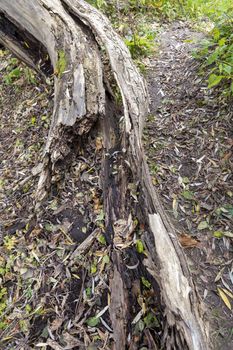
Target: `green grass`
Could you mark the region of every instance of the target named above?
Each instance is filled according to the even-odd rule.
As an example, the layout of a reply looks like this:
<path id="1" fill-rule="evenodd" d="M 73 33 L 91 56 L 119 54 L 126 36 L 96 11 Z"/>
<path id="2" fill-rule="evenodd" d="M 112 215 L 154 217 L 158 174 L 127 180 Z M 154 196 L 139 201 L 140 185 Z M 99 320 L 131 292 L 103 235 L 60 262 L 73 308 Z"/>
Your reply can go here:
<path id="1" fill-rule="evenodd" d="M 106 13 L 107 16 L 114 18 L 116 13 L 118 15 L 123 13 L 126 14 L 130 12 L 133 13 L 143 13 L 147 15 L 151 14 L 160 16 L 164 16 L 172 19 L 185 17 L 186 18 L 197 18 L 205 16 L 210 17 L 213 19 L 217 19 L 221 15 L 228 12 L 231 9 L 233 9 L 233 0 L 128 0 L 122 1 L 112 0 L 108 1 L 102 0 L 88 0 L 88 2 L 102 11 Z"/>
<path id="2" fill-rule="evenodd" d="M 159 14 L 167 17 L 171 19 L 180 18 L 191 18 L 193 19 L 205 16 L 209 17 L 216 18 L 223 13 L 226 13 L 229 9 L 233 7 L 233 3 L 232 0 L 138 0 L 130 1 L 132 7 L 136 10 L 146 10 L 150 9 L 155 11 Z"/>

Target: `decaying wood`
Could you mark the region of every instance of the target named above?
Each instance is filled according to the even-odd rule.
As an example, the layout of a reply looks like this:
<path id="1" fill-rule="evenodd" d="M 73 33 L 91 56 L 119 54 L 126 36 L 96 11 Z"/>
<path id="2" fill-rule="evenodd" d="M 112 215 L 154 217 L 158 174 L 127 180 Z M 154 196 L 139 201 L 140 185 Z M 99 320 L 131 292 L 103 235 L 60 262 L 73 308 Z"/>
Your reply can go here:
<path id="1" fill-rule="evenodd" d="M 114 267 L 113 276 L 110 287 L 111 291 L 111 297 L 110 314 L 112 325 L 114 331 L 115 347 L 117 349 L 125 349 L 127 344 L 127 322 L 128 318 L 127 311 L 127 305 L 128 301 L 127 298 L 127 294 L 122 277 L 121 271 L 122 263 L 120 267 L 119 265 L 120 259 L 119 252 L 115 252 L 114 255 L 115 262 Z"/>
<path id="2" fill-rule="evenodd" d="M 90 248 L 97 236 L 101 232 L 100 229 L 97 228 L 77 247 L 71 255 L 70 259 L 71 261 L 69 264 L 71 265 L 72 259 L 73 260 L 82 254 L 84 254 L 86 250 L 90 249 Z"/>
<path id="3" fill-rule="evenodd" d="M 141 139 L 143 128 L 143 122 L 148 111 L 148 98 L 144 81 L 135 67 L 125 46 L 118 35 L 114 32 L 108 20 L 98 11 L 83 0 L 20 0 L 14 1 L 0 0 L 0 41 L 26 63 L 37 70 L 42 71 L 38 57 L 39 53 L 35 52 L 35 42 L 47 50 L 54 70 L 54 107 L 50 130 L 45 150 L 43 168 L 38 186 L 38 202 L 44 198 L 50 183 L 50 178 L 57 161 L 65 158 L 69 151 L 67 130 L 71 130 L 75 138 L 88 133 L 98 118 L 103 120 L 101 122 L 104 141 L 102 184 L 104 196 L 106 235 L 107 241 L 113 245 L 112 257 L 114 268 L 111 284 L 111 298 L 110 315 L 114 331 L 115 349 L 122 350 L 128 347 L 128 324 L 129 310 L 127 282 L 127 276 L 123 268 L 124 245 L 135 229 L 133 219 L 136 215 L 145 228 L 145 239 L 149 238 L 152 243 L 148 244 L 149 264 L 145 262 L 148 270 L 159 284 L 166 322 L 164 326 L 163 349 L 175 349 L 204 350 L 210 348 L 207 325 L 203 321 L 202 309 L 191 278 L 185 257 L 177 241 L 174 228 L 165 214 L 152 184 L 145 158 Z M 123 111 L 116 106 L 114 95 L 109 87 L 112 81 L 106 76 L 102 58 L 107 54 L 111 68 L 111 72 L 121 93 Z M 134 183 L 138 193 L 136 203 L 130 194 L 129 183 Z M 64 62 L 62 71 L 60 65 L 62 58 Z M 23 44 L 24 39 L 28 44 L 26 49 Z M 131 348 L 137 348 L 135 344 L 130 343 Z M 9 32 L 7 24 L 12 28 Z M 19 33 L 23 40 L 19 41 Z M 155 273 L 155 266 L 159 273 Z"/>

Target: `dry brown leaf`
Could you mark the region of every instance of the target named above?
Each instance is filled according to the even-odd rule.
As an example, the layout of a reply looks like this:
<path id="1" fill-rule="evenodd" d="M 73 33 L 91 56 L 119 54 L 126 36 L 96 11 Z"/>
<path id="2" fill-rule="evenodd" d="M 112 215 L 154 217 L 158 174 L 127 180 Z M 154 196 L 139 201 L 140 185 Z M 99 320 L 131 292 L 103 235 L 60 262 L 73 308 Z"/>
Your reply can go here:
<path id="1" fill-rule="evenodd" d="M 66 331 L 63 335 L 63 339 L 66 343 L 66 345 L 64 349 L 68 350 L 82 346 L 83 346 L 82 342 L 81 342 L 73 336 L 67 332 Z"/>
<path id="2" fill-rule="evenodd" d="M 221 163 L 224 163 L 228 161 L 232 156 L 232 152 L 231 151 L 227 153 L 226 153 L 221 160 Z"/>
<path id="3" fill-rule="evenodd" d="M 221 299 L 222 299 L 224 303 L 228 308 L 230 310 L 232 309 L 231 304 L 227 296 L 221 288 L 217 288 L 218 293 Z"/>
<path id="4" fill-rule="evenodd" d="M 233 298 L 233 294 L 228 290 L 224 288 L 221 290 L 223 290 L 226 295 L 228 295 L 232 300 Z"/>
<path id="5" fill-rule="evenodd" d="M 63 350 L 63 349 L 57 342 L 50 339 L 49 338 L 45 344 L 49 346 L 54 350 Z"/>
<path id="6" fill-rule="evenodd" d="M 35 237 L 40 235 L 43 230 L 41 229 L 42 228 L 36 227 L 31 231 L 30 236 L 33 237 L 31 236 Z"/>
<path id="7" fill-rule="evenodd" d="M 186 248 L 190 248 L 197 247 L 199 243 L 197 240 L 186 234 L 181 234 L 179 237 L 179 241 L 182 246 L 182 247 Z"/>
<path id="8" fill-rule="evenodd" d="M 99 212 L 102 207 L 100 200 L 100 199 L 99 197 L 95 197 L 93 198 L 94 204 L 94 211 L 95 213 L 99 213 Z"/>
<path id="9" fill-rule="evenodd" d="M 230 137 L 227 141 L 227 143 L 231 146 L 233 146 L 233 139 L 230 139 Z"/>
<path id="10" fill-rule="evenodd" d="M 64 320 L 61 318 L 56 318 L 52 323 L 50 327 L 51 331 L 55 331 L 59 329 L 62 324 Z"/>
<path id="11" fill-rule="evenodd" d="M 214 281 L 214 282 L 218 282 L 221 278 L 225 268 L 224 266 L 218 273 Z"/>
<path id="12" fill-rule="evenodd" d="M 102 137 L 97 137 L 96 140 L 96 151 L 100 151 L 103 147 L 103 141 Z"/>

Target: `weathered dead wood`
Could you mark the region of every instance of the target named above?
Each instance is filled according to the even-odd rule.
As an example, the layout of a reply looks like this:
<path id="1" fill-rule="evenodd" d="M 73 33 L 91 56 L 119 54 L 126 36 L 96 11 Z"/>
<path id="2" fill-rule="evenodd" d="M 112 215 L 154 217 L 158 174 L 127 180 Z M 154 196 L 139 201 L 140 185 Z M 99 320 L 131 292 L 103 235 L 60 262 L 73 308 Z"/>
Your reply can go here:
<path id="1" fill-rule="evenodd" d="M 72 129 L 74 135 L 81 135 L 89 132 L 96 120 L 101 116 L 105 150 L 103 164 L 103 184 L 107 238 L 113 245 L 112 257 L 114 265 L 113 277 L 110 284 L 112 297 L 110 312 L 114 333 L 116 350 L 121 350 L 127 347 L 129 307 L 127 302 L 128 294 L 126 277 L 123 270 L 123 245 L 135 229 L 132 217 L 137 216 L 145 226 L 145 236 L 149 236 L 153 244 L 148 245 L 151 260 L 145 261 L 145 265 L 160 285 L 162 300 L 165 307 L 166 326 L 164 330 L 163 348 L 176 349 L 204 350 L 209 348 L 208 329 L 204 322 L 200 303 L 194 287 L 184 255 L 176 239 L 174 228 L 166 216 L 153 187 L 145 159 L 141 138 L 144 119 L 148 111 L 148 98 L 144 82 L 131 60 L 129 52 L 119 37 L 113 30 L 108 20 L 98 11 L 82 0 L 20 0 L 16 1 L 0 0 L 0 41 L 29 65 L 41 71 L 41 68 L 34 52 L 30 47 L 30 38 L 47 49 L 54 71 L 54 109 L 48 139 L 45 150 L 44 165 L 38 187 L 38 202 L 44 198 L 50 183 L 50 176 L 58 160 L 62 160 L 69 152 L 66 136 L 66 128 Z M 123 109 L 122 116 L 117 107 L 114 97 L 108 87 L 109 82 L 102 65 L 103 46 L 108 56 L 112 74 L 121 93 Z M 29 41 L 29 50 L 25 49 L 13 30 L 7 31 L 6 21 L 14 28 L 19 31 L 22 38 Z M 132 182 L 136 185 L 138 192 L 137 202 L 130 197 L 129 186 Z M 160 275 L 154 272 L 156 264 Z"/>
<path id="2" fill-rule="evenodd" d="M 104 102 L 105 94 L 103 86 L 102 71 L 100 55 L 96 42 L 78 26 L 65 10 L 60 1 L 35 1 L 35 2 L 19 0 L 11 2 L 5 1 L 0 1 L 0 9 L 8 20 L 21 30 L 22 38 L 24 35 L 24 31 L 32 36 L 47 49 L 55 72 L 54 81 L 55 79 L 54 89 L 55 93 L 54 102 L 54 108 L 49 135 L 45 151 L 45 156 L 44 169 L 41 175 L 38 190 L 38 199 L 42 200 L 46 194 L 46 188 L 49 184 L 49 167 L 57 161 L 64 158 L 69 150 L 67 148 L 66 143 L 60 144 L 57 148 L 55 140 L 63 139 L 63 131 L 60 127 L 61 125 L 72 126 L 76 126 L 75 132 L 80 135 L 88 131 L 98 116 L 104 114 Z M 14 33 L 8 33 L 5 30 L 8 41 L 1 34 L 1 42 L 11 49 L 14 45 L 14 53 L 18 54 L 17 48 L 19 44 L 17 39 L 17 35 L 14 39 Z M 28 64 L 33 65 L 29 57 L 25 60 L 26 50 L 22 48 L 19 56 Z M 9 35 L 12 35 L 9 46 Z M 5 28 L 1 25 L 1 33 Z"/>

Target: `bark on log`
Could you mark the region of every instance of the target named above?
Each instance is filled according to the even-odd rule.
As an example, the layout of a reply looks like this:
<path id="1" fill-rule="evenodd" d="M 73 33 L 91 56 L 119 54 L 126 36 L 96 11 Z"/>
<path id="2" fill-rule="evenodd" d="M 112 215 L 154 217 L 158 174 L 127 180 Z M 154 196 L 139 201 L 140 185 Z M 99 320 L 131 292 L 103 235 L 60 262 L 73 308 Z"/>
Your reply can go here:
<path id="1" fill-rule="evenodd" d="M 148 98 L 144 81 L 135 67 L 127 49 L 120 38 L 113 30 L 108 20 L 98 11 L 82 0 L 0 0 L 0 41 L 22 60 L 35 69 L 43 72 L 41 61 L 44 57 L 44 52 L 48 52 L 54 71 L 54 107 L 51 125 L 44 155 L 44 166 L 38 186 L 38 202 L 45 198 L 50 182 L 50 178 L 57 161 L 63 159 L 70 151 L 68 144 L 68 130 L 78 137 L 89 132 L 98 118 L 102 120 L 101 124 L 104 137 L 103 171 L 102 178 L 104 197 L 106 233 L 108 242 L 112 242 L 112 257 L 114 269 L 111 285 L 111 300 L 110 315 L 114 331 L 115 349 L 137 348 L 136 344 L 128 343 L 128 300 L 127 277 L 123 269 L 124 243 L 134 229 L 133 217 L 137 216 L 145 228 L 145 239 L 148 244 L 149 258 L 143 262 L 150 273 L 159 284 L 166 322 L 161 346 L 165 349 L 174 349 L 205 350 L 210 348 L 207 325 L 204 321 L 201 304 L 192 281 L 184 254 L 177 241 L 174 228 L 165 213 L 152 184 L 145 158 L 141 139 L 143 128 L 143 122 L 148 111 Z M 119 112 L 114 94 L 110 88 L 112 81 L 107 75 L 104 64 L 107 54 L 112 74 L 121 93 L 123 113 Z M 137 201 L 130 196 L 129 186 L 132 182 L 137 185 Z"/>

